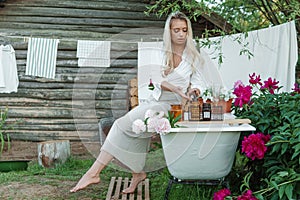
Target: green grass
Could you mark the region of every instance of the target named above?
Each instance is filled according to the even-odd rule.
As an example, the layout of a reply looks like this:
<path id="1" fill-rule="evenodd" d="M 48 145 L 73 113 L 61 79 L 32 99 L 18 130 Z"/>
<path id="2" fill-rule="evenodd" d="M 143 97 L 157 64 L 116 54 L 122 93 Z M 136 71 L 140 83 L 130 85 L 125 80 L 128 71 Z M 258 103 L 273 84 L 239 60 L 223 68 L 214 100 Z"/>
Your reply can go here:
<path id="1" fill-rule="evenodd" d="M 27 196 L 22 193 L 21 195 L 15 191 L 16 189 L 6 190 L 0 190 L 0 199 L 37 199 L 41 200 L 56 199 L 105 199 L 109 183 L 112 176 L 119 177 L 131 177 L 131 174 L 123 171 L 118 170 L 108 166 L 101 174 L 101 184 L 93 185 L 90 186 L 86 189 L 76 193 L 69 193 L 69 191 L 72 187 L 94 162 L 94 159 L 87 159 L 83 160 L 79 158 L 72 157 L 64 164 L 50 169 L 41 167 L 35 162 L 30 163 L 27 171 L 0 173 L 0 188 L 9 185 L 14 185 L 18 184 L 27 186 L 31 191 L 31 196 Z M 172 189 L 169 196 L 169 200 L 211 200 L 214 192 L 220 189 L 222 187 L 186 185 L 179 184 L 173 184 Z M 160 200 L 164 199 L 165 191 L 167 187 L 170 175 L 166 167 L 158 171 L 151 172 L 147 174 L 150 181 L 150 196 L 152 200 Z M 38 193 L 35 197 L 32 193 L 39 192 L 34 190 L 45 190 L 44 193 Z M 50 186 L 56 190 L 54 192 L 49 189 Z M 23 191 L 24 188 L 20 187 L 17 190 Z M 50 192 L 47 193 L 47 187 Z"/>

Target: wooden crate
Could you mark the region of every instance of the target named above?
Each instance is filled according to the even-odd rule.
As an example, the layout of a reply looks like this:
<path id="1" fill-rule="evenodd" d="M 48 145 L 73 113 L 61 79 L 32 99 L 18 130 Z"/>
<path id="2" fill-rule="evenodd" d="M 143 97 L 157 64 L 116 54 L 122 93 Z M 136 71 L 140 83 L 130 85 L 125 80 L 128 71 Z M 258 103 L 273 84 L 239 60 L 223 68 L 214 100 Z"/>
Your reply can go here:
<path id="1" fill-rule="evenodd" d="M 115 178 L 117 177 L 112 177 L 110 182 L 106 198 L 106 200 L 150 200 L 149 181 L 149 179 L 146 179 L 140 183 L 139 184 L 135 192 L 131 194 L 122 194 L 122 190 L 128 187 L 130 183 L 128 177 L 125 177 L 124 179 L 121 177 Z"/>

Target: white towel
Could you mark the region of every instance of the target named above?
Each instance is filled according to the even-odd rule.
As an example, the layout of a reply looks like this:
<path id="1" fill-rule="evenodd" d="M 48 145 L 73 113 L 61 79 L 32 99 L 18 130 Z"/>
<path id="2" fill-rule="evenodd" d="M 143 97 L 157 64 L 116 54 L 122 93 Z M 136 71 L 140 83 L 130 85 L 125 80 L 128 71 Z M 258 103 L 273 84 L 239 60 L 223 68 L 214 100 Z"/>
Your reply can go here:
<path id="1" fill-rule="evenodd" d="M 109 41 L 96 41 L 78 40 L 77 47 L 77 55 L 76 55 L 78 59 L 78 66 L 82 67 L 86 66 L 91 67 L 109 67 L 110 65 L 110 54 L 111 42 Z"/>
<path id="2" fill-rule="evenodd" d="M 161 72 L 163 61 L 163 42 L 139 42 L 138 45 L 138 94 L 139 101 L 140 103 L 148 100 L 152 94 L 153 91 L 149 90 L 148 87 L 151 78 L 154 84 L 155 83 L 160 83 L 162 79 Z M 158 95 L 154 94 L 153 95 L 155 96 L 159 96 L 159 93 Z"/>
<path id="3" fill-rule="evenodd" d="M 5 87 L 4 72 L 4 67 L 2 63 L 2 59 L 0 59 L 1 63 L 0 61 L 0 88 L 1 88 Z M 1 45 L 0 48 L 0 58 L 2 58 L 2 51 L 3 45 Z"/>
<path id="4" fill-rule="evenodd" d="M 30 37 L 28 44 L 27 59 L 25 75 L 29 75 L 42 77 L 54 79 L 55 75 L 56 65 L 57 51 L 59 40 L 57 39 L 32 38 L 31 38 Z"/>
<path id="5" fill-rule="evenodd" d="M 252 74 L 254 72 L 261 75 L 262 80 L 265 80 L 269 77 L 275 78 L 283 88 L 283 91 L 290 91 L 295 81 L 295 67 L 298 59 L 297 44 L 297 35 L 295 25 L 295 21 L 290 22 L 272 27 L 249 32 L 247 38 L 242 40 L 243 43 L 249 43 L 248 47 L 254 56 L 250 60 L 244 55 L 240 55 L 240 50 L 244 47 L 233 40 L 240 34 L 226 36 L 221 39 L 223 57 L 223 62 L 219 68 L 223 81 L 227 88 L 233 88 L 234 81 L 242 80 L 244 84 L 248 84 L 249 79 L 248 74 Z M 214 51 L 214 45 L 212 45 L 210 49 L 206 48 L 206 52 L 210 52 L 211 57 L 218 57 L 218 51 Z M 220 36 L 215 38 L 211 38 L 211 40 L 219 40 Z M 216 58 L 214 61 L 217 66 L 218 64 Z"/>
<path id="6" fill-rule="evenodd" d="M 17 71 L 16 59 L 15 55 L 15 51 L 11 45 L 0 45 L 0 75 L 1 81 L 0 81 L 2 84 L 0 88 L 0 93 L 4 93 L 17 92 L 18 84 L 19 86 L 19 81 Z"/>

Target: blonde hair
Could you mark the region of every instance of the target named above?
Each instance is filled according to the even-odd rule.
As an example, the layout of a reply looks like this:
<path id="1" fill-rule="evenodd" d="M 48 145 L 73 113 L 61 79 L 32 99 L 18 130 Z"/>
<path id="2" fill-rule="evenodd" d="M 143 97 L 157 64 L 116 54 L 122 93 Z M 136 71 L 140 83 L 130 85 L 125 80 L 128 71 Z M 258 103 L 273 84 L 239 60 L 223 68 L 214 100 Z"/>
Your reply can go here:
<path id="1" fill-rule="evenodd" d="M 200 57 L 201 57 L 198 51 L 195 46 L 193 39 L 193 35 L 191 23 L 187 16 L 181 12 L 177 11 L 178 12 L 171 13 L 168 17 L 165 24 L 163 37 L 165 52 L 165 65 L 162 70 L 163 70 L 163 74 L 165 75 L 165 72 L 170 72 L 174 70 L 173 54 L 171 38 L 171 31 L 170 31 L 173 19 L 177 19 L 184 20 L 187 24 L 187 36 L 186 45 L 185 49 L 188 51 L 187 53 L 191 59 L 193 70 L 195 70 L 195 68 L 194 64 L 197 58 L 200 62 Z"/>

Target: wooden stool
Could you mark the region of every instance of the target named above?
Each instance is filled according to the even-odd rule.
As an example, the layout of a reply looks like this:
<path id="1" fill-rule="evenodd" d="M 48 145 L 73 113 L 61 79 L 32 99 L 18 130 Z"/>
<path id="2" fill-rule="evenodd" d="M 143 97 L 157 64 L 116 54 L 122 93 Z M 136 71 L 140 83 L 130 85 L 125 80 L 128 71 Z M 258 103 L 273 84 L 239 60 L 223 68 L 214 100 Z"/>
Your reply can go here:
<path id="1" fill-rule="evenodd" d="M 106 198 L 106 200 L 142 200 L 142 199 L 146 200 L 150 200 L 149 187 L 149 179 L 146 179 L 140 183 L 139 184 L 135 192 L 131 194 L 122 194 L 122 190 L 128 187 L 130 182 L 128 177 L 123 178 L 119 176 L 117 180 L 116 177 L 112 177 L 110 182 Z M 122 185 L 123 183 L 123 187 Z M 143 194 L 144 192 L 144 196 Z"/>

